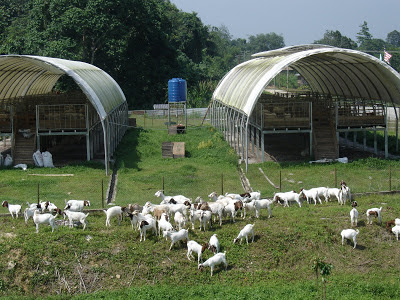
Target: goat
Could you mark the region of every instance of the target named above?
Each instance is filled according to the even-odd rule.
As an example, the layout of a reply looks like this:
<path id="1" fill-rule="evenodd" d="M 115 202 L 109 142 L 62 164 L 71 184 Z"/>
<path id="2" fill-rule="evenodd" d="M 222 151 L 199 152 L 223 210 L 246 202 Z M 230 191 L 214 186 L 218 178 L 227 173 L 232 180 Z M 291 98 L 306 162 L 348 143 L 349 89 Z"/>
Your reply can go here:
<path id="1" fill-rule="evenodd" d="M 221 203 L 215 202 L 210 202 L 209 204 L 208 202 L 209 209 L 210 207 L 211 213 L 215 216 L 217 216 L 218 214 L 219 220 L 220 227 L 222 224 L 222 215 L 224 207 Z"/>
<path id="2" fill-rule="evenodd" d="M 374 208 L 368 209 L 366 213 L 367 219 L 367 224 L 372 224 L 372 218 L 370 221 L 370 218 L 371 216 L 378 217 L 379 222 L 381 225 L 382 221 L 382 217 L 381 215 L 382 207 L 378 208 Z"/>
<path id="3" fill-rule="evenodd" d="M 400 225 L 396 225 L 391 229 L 394 234 L 395 234 L 397 241 L 399 240 L 400 226 Z"/>
<path id="4" fill-rule="evenodd" d="M 192 224 L 192 230 L 194 230 L 195 224 L 195 223 L 198 219 L 200 223 L 200 231 L 201 229 L 201 215 L 203 211 L 201 210 L 190 210 L 190 220 Z"/>
<path id="5" fill-rule="evenodd" d="M 239 233 L 237 237 L 234 239 L 233 243 L 236 243 L 240 238 L 240 243 L 242 243 L 243 236 L 244 237 L 246 238 L 247 245 L 248 243 L 248 237 L 251 233 L 252 237 L 252 242 L 254 242 L 254 225 L 256 224 L 247 224 Z"/>
<path id="6" fill-rule="evenodd" d="M 128 213 L 129 218 L 131 219 L 131 223 L 132 229 L 133 230 L 135 226 L 135 231 L 137 230 L 137 226 L 139 222 L 138 212 L 136 211 L 131 212 L 133 213 Z"/>
<path id="7" fill-rule="evenodd" d="M 141 221 L 140 226 L 140 241 L 141 243 L 143 237 L 144 242 L 146 238 L 146 234 L 147 230 L 152 229 L 153 233 L 157 236 L 156 220 L 152 218 L 148 218 L 148 219 Z"/>
<path id="8" fill-rule="evenodd" d="M 276 202 L 280 204 L 283 204 L 284 207 L 289 207 L 289 202 L 296 202 L 301 208 L 300 194 L 293 191 L 289 191 L 291 192 L 283 192 L 275 193 L 273 198 L 273 202 Z"/>
<path id="9" fill-rule="evenodd" d="M 13 219 L 14 217 L 14 213 L 17 219 L 21 209 L 21 205 L 17 204 L 9 204 L 6 200 L 2 202 L 2 206 L 8 208 L 9 211 L 12 217 Z"/>
<path id="10" fill-rule="evenodd" d="M 343 180 L 341 183 L 341 187 L 339 195 L 340 201 L 338 202 L 342 205 L 344 205 L 345 204 L 347 199 L 350 201 L 351 199 L 351 193 L 350 189 Z"/>
<path id="11" fill-rule="evenodd" d="M 245 202 L 243 203 L 244 209 L 244 215 L 243 220 L 246 216 L 246 213 L 252 211 L 256 212 L 255 213 L 255 215 L 257 215 L 256 206 L 256 201 L 258 200 L 252 200 L 249 202 Z"/>
<path id="12" fill-rule="evenodd" d="M 193 240 L 189 240 L 187 243 L 188 252 L 187 253 L 187 257 L 189 261 L 191 260 L 190 258 L 191 256 L 194 260 L 194 256 L 192 255 L 192 251 L 193 252 L 197 253 L 198 257 L 198 264 L 200 264 L 200 260 L 202 260 L 202 254 L 208 247 L 208 243 L 206 243 L 202 245 L 198 244 L 197 242 Z"/>
<path id="13" fill-rule="evenodd" d="M 38 209 L 37 209 L 34 211 L 33 220 L 36 226 L 36 233 L 40 232 L 39 231 L 39 224 L 48 224 L 52 227 L 52 231 L 53 233 L 54 229 L 58 229 L 57 225 L 55 223 L 55 216 L 49 213 L 44 214 L 40 214 Z"/>
<path id="14" fill-rule="evenodd" d="M 134 204 L 128 204 L 128 210 L 132 213 L 136 211 L 138 212 L 142 212 L 143 208 L 144 207 L 136 203 Z"/>
<path id="15" fill-rule="evenodd" d="M 223 213 L 229 215 L 232 222 L 235 222 L 235 218 L 238 208 L 239 207 L 235 206 L 235 203 L 230 203 L 226 205 L 225 204 L 223 211 Z"/>
<path id="16" fill-rule="evenodd" d="M 41 208 L 40 204 L 32 204 L 34 205 L 29 207 L 24 210 L 24 217 L 25 223 L 26 225 L 30 217 L 33 217 L 35 210 L 39 209 L 41 212 Z"/>
<path id="17" fill-rule="evenodd" d="M 313 201 L 314 199 L 314 205 L 318 204 L 317 203 L 317 199 L 322 205 L 322 202 L 318 194 L 318 190 L 316 189 L 311 189 L 307 190 L 302 188 L 299 193 L 299 196 L 303 198 L 304 200 L 305 198 L 310 205 L 312 199 Z"/>
<path id="18" fill-rule="evenodd" d="M 350 212 L 351 222 L 351 226 L 353 226 L 353 225 L 357 226 L 358 214 L 358 212 L 356 208 L 354 206 L 353 208 Z"/>
<path id="19" fill-rule="evenodd" d="M 107 210 L 103 210 L 103 211 L 106 215 L 106 224 L 105 222 L 106 227 L 109 226 L 111 226 L 110 221 L 110 219 L 114 216 L 116 216 L 118 218 L 119 226 L 121 223 L 123 211 L 125 210 L 125 207 L 117 206 L 113 206 L 115 207 L 112 207 Z"/>
<path id="20" fill-rule="evenodd" d="M 273 201 L 269 199 L 262 199 L 258 200 L 255 200 L 255 208 L 256 218 L 259 218 L 260 209 L 264 209 L 267 208 L 269 213 L 268 219 L 269 218 L 271 218 L 272 214 L 271 207 L 271 203 L 272 205 Z"/>
<path id="21" fill-rule="evenodd" d="M 77 212 L 65 210 L 64 213 L 68 217 L 69 221 L 69 227 L 72 228 L 73 226 L 73 221 L 77 221 L 81 223 L 83 225 L 83 229 L 84 231 L 87 225 L 87 221 L 86 219 L 89 214 L 90 213 L 85 214 L 81 212 Z"/>
<path id="22" fill-rule="evenodd" d="M 168 205 L 155 205 L 150 202 L 146 202 L 146 203 L 143 208 L 142 212 L 144 215 L 150 213 L 148 212 L 152 212 L 154 217 L 158 220 L 161 216 L 164 212 L 165 213 L 168 215 L 169 215 L 170 210 Z"/>
<path id="23" fill-rule="evenodd" d="M 226 271 L 228 264 L 227 266 L 226 257 L 226 251 L 223 253 L 218 253 L 216 254 L 212 257 L 208 259 L 203 263 L 198 265 L 198 269 L 201 270 L 202 270 L 203 267 L 208 267 L 208 265 L 211 269 L 211 276 L 213 276 L 213 270 L 215 265 L 224 264 Z"/>
<path id="24" fill-rule="evenodd" d="M 336 197 L 337 200 L 340 204 L 340 189 L 336 188 L 327 188 L 324 196 L 326 201 L 330 200 L 331 197 Z"/>
<path id="25" fill-rule="evenodd" d="M 217 234 L 213 234 L 210 238 L 208 245 L 209 245 L 209 250 L 210 250 L 214 253 L 218 253 L 220 249 L 220 245 L 219 241 L 217 237 Z"/>
<path id="26" fill-rule="evenodd" d="M 69 200 L 66 204 L 66 205 L 64 209 L 65 210 L 69 209 L 70 211 L 81 212 L 82 212 L 85 206 L 90 206 L 90 201 L 86 200 Z"/>
<path id="27" fill-rule="evenodd" d="M 179 230 L 183 228 L 182 227 L 186 226 L 186 218 L 180 211 L 176 211 L 178 212 L 175 212 L 174 219 L 175 224 L 178 226 Z"/>
<path id="28" fill-rule="evenodd" d="M 161 232 L 162 231 L 173 231 L 174 229 L 172 225 L 168 220 L 168 217 L 164 212 L 158 221 L 157 220 L 158 224 L 158 233 L 160 236 Z"/>
<path id="29" fill-rule="evenodd" d="M 170 238 L 172 242 L 170 247 L 169 250 L 171 250 L 173 245 L 177 242 L 185 239 L 188 240 L 188 230 L 184 229 L 182 229 L 177 232 L 164 231 L 163 233 L 163 237 L 168 237 Z"/>
<path id="30" fill-rule="evenodd" d="M 204 210 L 201 212 L 200 219 L 200 232 L 201 230 L 202 224 L 205 232 L 206 231 L 206 227 L 207 223 L 209 223 L 211 228 L 212 228 L 212 224 L 211 219 L 212 215 L 211 211 Z"/>
<path id="31" fill-rule="evenodd" d="M 191 203 L 191 199 L 186 197 L 182 195 L 169 196 L 165 196 L 162 190 L 160 190 L 155 193 L 156 198 L 157 197 L 161 197 L 162 200 L 160 204 L 167 204 L 172 199 L 178 203 L 179 203 L 183 204 L 186 200 L 187 201 Z"/>
<path id="32" fill-rule="evenodd" d="M 356 238 L 359 233 L 359 231 L 357 228 L 356 230 L 352 229 L 345 229 L 341 231 L 342 241 L 342 247 L 344 244 L 344 239 L 352 239 L 354 243 L 354 248 L 352 249 L 356 248 L 357 242 L 356 243 Z"/>

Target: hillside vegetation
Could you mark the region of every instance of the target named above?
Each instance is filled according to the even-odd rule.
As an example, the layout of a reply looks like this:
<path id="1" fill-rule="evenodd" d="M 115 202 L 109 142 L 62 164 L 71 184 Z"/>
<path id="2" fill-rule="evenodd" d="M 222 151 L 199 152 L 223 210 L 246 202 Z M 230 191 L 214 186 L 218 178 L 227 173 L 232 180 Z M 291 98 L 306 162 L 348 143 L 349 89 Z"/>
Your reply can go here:
<path id="1" fill-rule="evenodd" d="M 317 279 L 312 269 L 313 261 L 318 258 L 333 265 L 332 273 L 327 279 L 327 298 L 342 299 L 391 299 L 399 297 L 399 241 L 374 219 L 373 225 L 366 225 L 365 211 L 372 207 L 383 207 L 383 223 L 400 216 L 400 196 L 394 195 L 358 196 L 359 233 L 356 250 L 349 241 L 342 247 L 340 233 L 343 228 L 350 228 L 349 205 L 340 206 L 334 201 L 315 206 L 303 203 L 303 207 L 293 206 L 285 208 L 276 204 L 272 209 L 273 217 L 268 220 L 267 211 L 262 211 L 260 219 L 250 218 L 243 220 L 238 216 L 235 224 L 226 219 L 221 227 L 217 224 L 207 231 L 189 230 L 189 238 L 201 243 L 208 241 L 212 234 L 217 233 L 228 263 L 227 271 L 217 266 L 214 275 L 210 278 L 210 268 L 198 272 L 197 263 L 186 258 L 186 244 L 175 245 L 169 252 L 170 241 L 151 235 L 143 242 L 139 242 L 139 233 L 131 229 L 129 219 L 125 218 L 121 225 L 113 218 L 111 228 L 105 228 L 105 213 L 89 213 L 89 229 L 61 227 L 52 234 L 50 227 L 42 226 L 38 235 L 31 219 L 26 226 L 21 218 L 13 219 L 9 216 L 0 218 L 0 296 L 33 298 L 49 296 L 69 298 L 73 295 L 77 298 L 189 298 L 282 299 L 301 299 L 319 297 L 321 277 Z M 160 202 L 153 194 L 162 187 L 163 176 L 166 195 L 181 194 L 194 198 L 201 196 L 205 200 L 210 192 L 242 192 L 237 169 L 237 157 L 215 130 L 209 127 L 189 129 L 185 135 L 168 136 L 165 131 L 129 130 L 119 148 L 116 161 L 118 172 L 116 204 Z M 334 184 L 332 171 L 336 168 L 338 179 L 344 179 L 355 193 L 367 190 L 387 189 L 389 163 L 393 178 L 392 189 L 399 189 L 398 180 L 399 162 L 374 159 L 368 159 L 347 164 L 311 165 L 307 163 L 293 164 L 266 163 L 250 166 L 247 175 L 254 190 L 260 190 L 263 197 L 270 197 L 275 190 L 257 169 L 261 167 L 274 183 L 278 185 L 281 172 L 283 190 Z M 94 208 L 101 208 L 101 180 L 108 181 L 100 164 L 93 163 L 55 169 L 1 170 L 1 197 L 12 203 L 34 202 L 37 198 L 37 183 L 41 200 L 48 200 L 63 208 L 64 199 L 90 199 Z M 178 159 L 161 159 L 161 145 L 162 141 L 185 141 L 186 157 Z M 249 223 L 255 223 L 255 243 L 232 244 L 240 229 Z M 37 176 L 31 174 L 72 174 L 75 176 Z M 206 251 L 203 256 L 206 260 L 213 253 Z M 1 214 L 7 210 L 1 207 Z"/>

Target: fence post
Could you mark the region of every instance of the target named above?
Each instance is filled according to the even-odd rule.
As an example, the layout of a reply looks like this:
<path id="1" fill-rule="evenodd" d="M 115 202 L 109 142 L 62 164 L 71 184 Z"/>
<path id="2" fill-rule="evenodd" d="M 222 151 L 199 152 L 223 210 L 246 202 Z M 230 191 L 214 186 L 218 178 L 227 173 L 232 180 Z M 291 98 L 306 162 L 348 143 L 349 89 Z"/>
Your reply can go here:
<path id="1" fill-rule="evenodd" d="M 101 185 L 101 194 L 102 204 L 102 208 L 104 208 L 104 183 L 102 178 Z"/>
<path id="2" fill-rule="evenodd" d="M 37 185 L 37 202 L 38 206 L 40 202 L 39 197 L 40 199 L 39 194 L 39 182 Z"/>
<path id="3" fill-rule="evenodd" d="M 337 187 L 337 170 L 335 167 L 334 172 L 335 186 L 336 189 Z"/>
<path id="4" fill-rule="evenodd" d="M 281 189 L 282 187 L 281 173 L 281 169 L 280 171 L 279 176 L 279 188 L 280 192 L 283 190 Z"/>
<path id="5" fill-rule="evenodd" d="M 389 165 L 389 191 L 391 191 L 391 165 Z"/>
<path id="6" fill-rule="evenodd" d="M 164 187 L 164 176 L 162 176 L 162 188 L 163 194 L 165 192 Z"/>
<path id="7" fill-rule="evenodd" d="M 223 189 L 224 191 L 223 186 L 223 173 L 221 173 L 221 195 L 224 195 Z"/>

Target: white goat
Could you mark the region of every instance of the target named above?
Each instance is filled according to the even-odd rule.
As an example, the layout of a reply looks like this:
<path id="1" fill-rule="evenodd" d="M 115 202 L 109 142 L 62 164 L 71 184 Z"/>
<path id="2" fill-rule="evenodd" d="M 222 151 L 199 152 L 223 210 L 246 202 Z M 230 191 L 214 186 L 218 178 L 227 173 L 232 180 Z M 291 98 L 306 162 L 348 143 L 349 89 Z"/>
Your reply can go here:
<path id="1" fill-rule="evenodd" d="M 302 205 L 300 199 L 300 192 L 299 194 L 293 191 L 289 191 L 291 192 L 283 192 L 275 193 L 273 198 L 273 202 L 277 202 L 281 205 L 283 201 L 283 206 L 289 207 L 289 202 L 296 202 L 299 206 L 300 208 Z"/>
<path id="2" fill-rule="evenodd" d="M 252 242 L 254 242 L 254 224 L 247 224 L 239 233 L 237 237 L 234 239 L 233 243 L 236 243 L 240 238 L 240 243 L 242 243 L 242 240 L 244 236 L 246 239 L 247 245 L 248 243 L 248 237 L 251 233 L 252 237 Z"/>
<path id="3" fill-rule="evenodd" d="M 235 219 L 237 211 L 234 203 L 230 203 L 224 206 L 224 208 L 223 213 L 229 216 L 232 222 L 235 222 Z"/>
<path id="4" fill-rule="evenodd" d="M 201 229 L 201 220 L 200 222 L 202 212 L 204 211 L 200 210 L 190 210 L 190 220 L 192 224 L 192 230 L 194 230 L 196 220 L 197 222 L 197 219 L 200 223 L 200 231 Z"/>
<path id="5" fill-rule="evenodd" d="M 381 215 L 382 207 L 378 208 L 374 208 L 368 209 L 366 213 L 367 217 L 367 224 L 372 224 L 372 218 L 370 221 L 370 218 L 371 216 L 378 217 L 379 222 L 381 225 L 382 221 L 382 217 Z"/>
<path id="6" fill-rule="evenodd" d="M 39 231 L 39 224 L 48 224 L 52 227 L 52 231 L 53 233 L 54 229 L 58 229 L 57 225 L 55 223 L 55 216 L 49 213 L 44 214 L 40 214 L 38 209 L 34 211 L 33 220 L 36 226 L 36 233 L 40 232 Z"/>
<path id="7" fill-rule="evenodd" d="M 86 200 L 69 200 L 66 204 L 66 205 L 64 209 L 65 210 L 69 209 L 68 210 L 76 212 L 82 212 L 85 206 L 90 206 L 90 201 Z"/>
<path id="8" fill-rule="evenodd" d="M 337 200 L 340 204 L 341 199 L 340 198 L 340 192 L 341 190 L 337 188 L 327 188 L 324 196 L 327 201 L 330 200 L 331 197 L 336 197 Z"/>
<path id="9" fill-rule="evenodd" d="M 269 217 L 270 219 L 272 215 L 271 206 L 273 203 L 273 201 L 269 199 L 261 199 L 259 200 L 255 200 L 256 218 L 259 218 L 259 214 L 261 209 L 263 209 L 267 208 L 269 213 L 268 219 Z"/>
<path id="10" fill-rule="evenodd" d="M 394 234 L 395 234 L 397 241 L 399 240 L 400 229 L 400 225 L 397 224 L 391 229 Z"/>
<path id="11" fill-rule="evenodd" d="M 187 201 L 190 203 L 191 203 L 191 199 L 186 197 L 182 195 L 169 196 L 165 196 L 162 190 L 160 190 L 155 193 L 156 198 L 157 197 L 161 197 L 162 200 L 160 204 L 167 204 L 172 199 L 174 199 L 177 203 L 184 204 L 185 201 Z"/>
<path id="12" fill-rule="evenodd" d="M 106 210 L 103 210 L 103 211 L 106 215 L 106 224 L 105 222 L 106 227 L 109 226 L 111 226 L 110 221 L 110 219 L 114 216 L 116 216 L 118 218 L 119 226 L 120 224 L 122 219 L 122 215 L 123 211 L 121 206 L 113 206 Z"/>
<path id="13" fill-rule="evenodd" d="M 342 241 L 342 245 L 344 245 L 344 239 L 348 239 L 350 240 L 352 239 L 354 243 L 354 248 L 356 248 L 357 242 L 356 243 L 356 238 L 359 233 L 359 231 L 357 228 L 356 230 L 352 229 L 345 229 L 341 231 Z"/>
<path id="14" fill-rule="evenodd" d="M 226 271 L 228 264 L 227 266 L 226 257 L 226 251 L 223 253 L 218 253 L 216 254 L 212 257 L 208 259 L 203 263 L 198 265 L 198 269 L 202 270 L 203 267 L 210 267 L 211 269 L 211 276 L 213 276 L 213 270 L 215 265 L 224 264 Z"/>
<path id="15" fill-rule="evenodd" d="M 83 225 L 83 229 L 84 231 L 87 225 L 88 224 L 86 219 L 89 214 L 90 213 L 85 214 L 82 212 L 77 212 L 66 210 L 64 210 L 64 214 L 66 214 L 69 220 L 69 227 L 72 228 L 73 226 L 73 222 L 75 221 L 79 222 Z"/>
<path id="16" fill-rule="evenodd" d="M 317 199 L 322 205 L 322 202 L 318 194 L 318 190 L 316 189 L 311 189 L 307 190 L 302 188 L 300 191 L 299 196 L 303 198 L 304 200 L 305 198 L 310 205 L 312 199 L 313 201 L 314 199 L 314 205 L 318 204 L 317 203 Z"/>
<path id="17" fill-rule="evenodd" d="M 193 240 L 189 240 L 187 243 L 188 252 L 187 253 L 187 257 L 189 261 L 191 260 L 190 258 L 191 256 L 194 260 L 194 256 L 192 255 L 192 251 L 193 252 L 197 253 L 198 257 L 198 264 L 200 264 L 200 260 L 202 260 L 202 254 L 205 250 L 207 248 L 208 244 L 201 245 L 197 243 L 197 242 Z"/>
<path id="18" fill-rule="evenodd" d="M 188 240 L 188 230 L 184 229 L 182 229 L 177 232 L 164 231 L 163 233 L 163 237 L 168 237 L 170 238 L 172 242 L 170 247 L 169 250 L 171 250 L 173 245 L 177 242 L 185 239 Z"/>
<path id="19" fill-rule="evenodd" d="M 2 202 L 2 206 L 8 208 L 9 211 L 12 217 L 13 219 L 14 217 L 14 213 L 17 219 L 18 217 L 18 216 L 21 211 L 21 205 L 17 204 L 9 204 L 6 200 Z"/>
<path id="20" fill-rule="evenodd" d="M 351 222 L 352 227 L 353 225 L 357 226 L 358 216 L 358 212 L 356 208 L 354 206 L 353 208 L 350 212 Z"/>
<path id="21" fill-rule="evenodd" d="M 215 253 L 219 253 L 220 248 L 220 244 L 218 239 L 217 234 L 213 234 L 210 238 L 209 243 L 209 250 L 210 250 Z"/>
<path id="22" fill-rule="evenodd" d="M 28 208 L 25 208 L 24 213 L 24 217 L 25 223 L 26 225 L 30 217 L 33 217 L 35 210 L 40 209 L 41 211 L 41 206 L 37 204 L 33 204 L 33 206 L 29 206 Z"/>
<path id="23" fill-rule="evenodd" d="M 256 208 L 256 201 L 258 200 L 252 200 L 249 202 L 245 202 L 243 203 L 244 209 L 244 215 L 243 220 L 246 216 L 246 213 L 250 213 L 248 212 L 253 211 L 255 212 L 255 215 L 257 215 Z"/>
<path id="24" fill-rule="evenodd" d="M 206 231 L 206 227 L 207 223 L 209 223 L 211 228 L 212 228 L 212 222 L 211 217 L 212 219 L 212 215 L 211 211 L 202 211 L 200 217 L 200 232 L 203 225 L 204 231 Z"/>
<path id="25" fill-rule="evenodd" d="M 158 221 L 158 233 L 160 236 L 162 230 L 163 231 L 174 231 L 174 229 L 172 225 L 168 220 L 168 216 L 164 213 L 163 213 Z"/>
<path id="26" fill-rule="evenodd" d="M 177 211 L 176 213 L 175 211 L 174 220 L 175 224 L 178 226 L 179 230 L 186 226 L 186 220 L 187 220 L 185 216 L 179 211 Z"/>
<path id="27" fill-rule="evenodd" d="M 342 183 L 339 195 L 340 201 L 338 202 L 342 205 L 344 205 L 346 203 L 346 199 L 347 200 L 351 201 L 351 193 L 350 189 L 347 185 L 343 184 Z"/>
<path id="28" fill-rule="evenodd" d="M 157 236 L 156 220 L 153 218 L 148 218 L 145 220 L 141 221 L 140 226 L 140 240 L 141 242 L 143 237 L 144 242 L 146 238 L 146 234 L 147 230 L 152 229 L 153 233 Z"/>
<path id="29" fill-rule="evenodd" d="M 222 216 L 224 207 L 221 203 L 215 202 L 209 202 L 208 205 L 211 211 L 214 216 L 218 216 L 219 217 L 219 221 L 220 227 L 222 224 Z M 214 221 L 215 223 L 215 218 Z"/>

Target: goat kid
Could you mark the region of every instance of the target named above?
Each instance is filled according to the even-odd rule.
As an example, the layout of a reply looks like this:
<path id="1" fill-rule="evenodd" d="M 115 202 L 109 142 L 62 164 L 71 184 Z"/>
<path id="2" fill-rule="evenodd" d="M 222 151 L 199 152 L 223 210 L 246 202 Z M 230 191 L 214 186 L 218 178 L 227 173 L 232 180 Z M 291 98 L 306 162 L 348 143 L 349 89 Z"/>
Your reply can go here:
<path id="1" fill-rule="evenodd" d="M 198 264 L 200 264 L 200 259 L 202 262 L 202 254 L 208 247 L 208 243 L 204 243 L 203 245 L 198 244 L 197 242 L 193 240 L 189 240 L 187 243 L 188 252 L 187 253 L 187 257 L 190 262 L 191 260 L 191 256 L 194 260 L 194 256 L 192 254 L 193 252 L 197 253 L 198 257 Z"/>
<path id="2" fill-rule="evenodd" d="M 217 234 L 213 234 L 210 238 L 209 243 L 208 242 L 209 247 L 208 249 L 212 251 L 214 253 L 219 253 L 220 248 L 220 244 L 218 239 Z"/>
<path id="3" fill-rule="evenodd" d="M 163 237 L 169 237 L 171 240 L 171 245 L 169 249 L 170 250 L 171 250 L 174 244 L 179 241 L 184 240 L 188 240 L 188 230 L 184 229 L 182 229 L 177 232 L 164 231 L 163 233 Z"/>
<path id="4" fill-rule="evenodd" d="M 367 224 L 372 224 L 372 218 L 370 220 L 370 217 L 374 217 L 376 218 L 377 216 L 380 224 L 382 223 L 382 217 L 381 215 L 382 207 L 379 208 L 374 208 L 368 209 L 366 213 L 367 219 Z"/>
<path id="5" fill-rule="evenodd" d="M 44 214 L 40 214 L 38 209 L 37 209 L 34 211 L 33 220 L 36 226 L 36 233 L 40 232 L 39 231 L 39 225 L 42 224 L 48 224 L 52 227 L 52 231 L 53 233 L 54 229 L 58 229 L 57 225 L 55 223 L 55 216 L 49 213 Z"/>
<path id="6" fill-rule="evenodd" d="M 353 249 L 356 248 L 357 242 L 356 243 L 356 238 L 359 233 L 359 231 L 357 228 L 356 230 L 352 229 L 345 229 L 341 231 L 342 243 L 342 247 L 344 244 L 344 240 L 346 239 L 353 240 L 354 245 Z"/>
<path id="7" fill-rule="evenodd" d="M 245 236 L 247 244 L 249 243 L 248 241 L 248 237 L 251 233 L 252 237 L 252 242 L 254 242 L 254 225 L 256 224 L 247 224 L 239 233 L 237 237 L 234 239 L 233 243 L 236 243 L 240 238 L 240 245 L 242 242 L 242 240 Z"/>
<path id="8" fill-rule="evenodd" d="M 12 217 L 13 219 L 14 217 L 14 213 L 17 219 L 18 217 L 18 216 L 21 211 L 21 205 L 17 204 L 9 204 L 6 200 L 2 202 L 2 206 L 8 208 L 9 211 Z"/>
<path id="9" fill-rule="evenodd" d="M 357 226 L 358 216 L 358 212 L 356 208 L 354 206 L 353 208 L 350 212 L 351 224 L 351 226 Z"/>
<path id="10" fill-rule="evenodd" d="M 220 264 L 224 264 L 226 271 L 228 264 L 227 266 L 226 257 L 226 251 L 223 253 L 218 253 L 216 254 L 212 257 L 208 259 L 203 263 L 198 265 L 198 269 L 201 270 L 205 267 L 210 267 L 211 269 L 211 276 L 213 276 L 213 270 L 215 266 Z"/>

